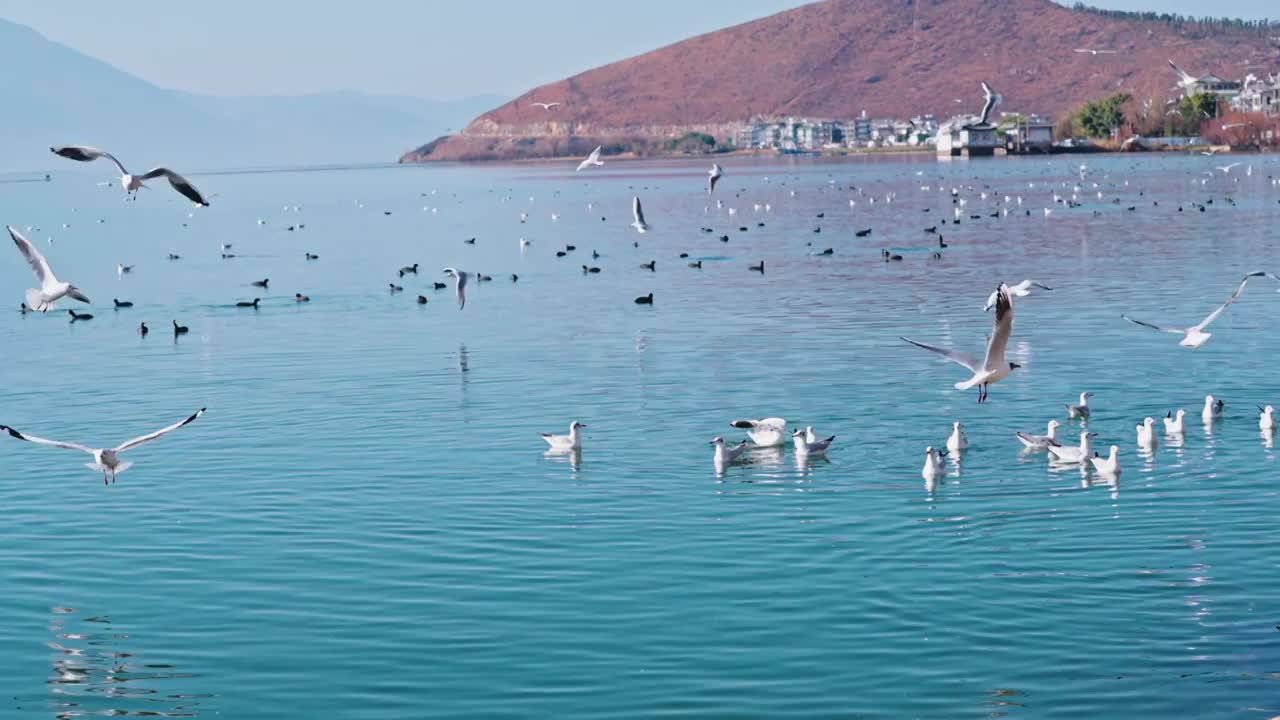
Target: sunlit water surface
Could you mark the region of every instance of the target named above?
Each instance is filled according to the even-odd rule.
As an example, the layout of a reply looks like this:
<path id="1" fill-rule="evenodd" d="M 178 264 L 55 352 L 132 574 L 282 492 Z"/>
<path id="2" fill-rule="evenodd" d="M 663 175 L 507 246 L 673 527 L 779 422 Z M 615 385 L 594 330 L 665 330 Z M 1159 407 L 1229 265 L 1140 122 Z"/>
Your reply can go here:
<path id="1" fill-rule="evenodd" d="M 1271 156 L 1207 177 L 1218 158 L 1088 157 L 1089 179 L 1079 182 L 1075 158 L 979 161 L 729 161 L 714 203 L 705 196 L 705 163 L 621 163 L 574 175 L 570 165 L 448 167 L 296 174 L 195 176 L 214 206 L 194 212 L 161 182 L 131 203 L 94 173 L 5 187 L 0 221 L 27 228 L 54 268 L 93 297 L 92 322 L 15 311 L 32 276 L 15 251 L 0 253 L 2 423 L 43 436 L 109 446 L 208 407 L 203 419 L 130 455 L 136 466 L 107 488 L 76 453 L 3 439 L 0 717 L 26 718 L 124 714 L 243 718 L 574 717 L 1266 717 L 1280 713 L 1280 580 L 1276 562 L 1277 452 L 1257 428 L 1255 404 L 1280 403 L 1280 298 L 1272 281 L 1254 281 L 1197 352 L 1119 317 L 1189 326 L 1225 300 L 1244 271 L 1280 268 L 1280 167 Z M 965 371 L 897 340 L 901 335 L 979 353 L 991 323 L 981 306 L 996 283 L 1029 277 L 1055 288 L 1018 301 L 1009 358 L 1025 367 L 992 389 L 988 405 L 951 388 Z M 1115 484 L 1020 453 L 1014 430 L 1039 431 L 1083 390 L 1093 390 L 1098 448 L 1119 444 L 1125 472 Z M 717 476 L 707 442 L 736 418 L 774 415 L 838 438 L 826 460 L 763 452 Z M 920 477 L 925 445 L 942 446 L 953 421 L 965 422 L 972 447 L 931 494 Z M 1140 457 L 1133 426 L 1180 407 L 1189 409 L 1187 436 Z M 472 285 L 464 312 L 433 286 L 446 265 L 494 276 Z M 540 432 L 564 432 L 575 418 L 589 425 L 581 457 L 545 457 Z M 952 187 L 966 202 L 962 224 L 939 227 L 949 246 L 937 260 L 925 228 L 953 216 Z M 1226 400 L 1226 418 L 1208 432 L 1197 418 L 1206 392 Z M 631 195 L 642 196 L 651 233 L 629 229 Z M 1080 208 L 1052 204 L 1080 183 Z M 175 342 L 168 327 L 175 318 L 192 329 Z M 396 269 L 417 261 L 422 274 L 399 279 Z M 261 295 L 259 311 L 232 306 Z M 137 303 L 116 313 L 112 296 Z M 906 257 L 882 263 L 881 247 Z"/>

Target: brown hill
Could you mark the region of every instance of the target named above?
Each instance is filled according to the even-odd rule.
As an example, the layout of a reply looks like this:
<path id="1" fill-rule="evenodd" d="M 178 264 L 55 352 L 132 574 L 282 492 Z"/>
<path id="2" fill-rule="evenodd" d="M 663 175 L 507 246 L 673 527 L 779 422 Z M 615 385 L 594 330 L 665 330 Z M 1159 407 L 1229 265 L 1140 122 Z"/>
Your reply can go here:
<path id="1" fill-rule="evenodd" d="M 473 121 L 462 133 L 405 155 L 404 161 L 577 154 L 610 139 L 669 139 L 690 131 L 706 131 L 721 138 L 734 123 L 756 117 L 854 118 L 863 110 L 873 116 L 906 117 L 929 112 L 944 118 L 960 110 L 975 113 L 981 103 L 977 82 L 984 79 L 1005 97 L 1001 110 L 1054 114 L 1121 90 L 1162 105 L 1177 80 L 1165 61 L 1172 58 L 1190 73 L 1240 78 L 1251 64 L 1255 73 L 1280 70 L 1280 29 L 1252 28 L 1230 23 L 1202 23 L 1065 8 L 1048 0 L 827 0 L 700 36 L 535 89 Z M 1114 49 L 1116 54 L 1078 54 L 1077 48 Z M 563 103 L 549 111 L 531 105 L 534 101 Z"/>

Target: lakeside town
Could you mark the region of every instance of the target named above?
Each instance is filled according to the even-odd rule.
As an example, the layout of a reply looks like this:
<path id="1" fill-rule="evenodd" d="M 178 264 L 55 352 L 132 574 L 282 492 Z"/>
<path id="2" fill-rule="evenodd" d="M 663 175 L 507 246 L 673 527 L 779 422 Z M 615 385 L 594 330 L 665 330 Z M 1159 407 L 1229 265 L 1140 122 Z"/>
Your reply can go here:
<path id="1" fill-rule="evenodd" d="M 844 152 L 866 150 L 901 150 L 934 151 L 943 156 L 1069 151 L 1092 147 L 1118 149 L 1154 149 L 1208 145 L 1253 146 L 1275 145 L 1280 139 L 1280 72 L 1260 77 L 1250 73 L 1240 80 L 1227 80 L 1213 74 L 1191 76 L 1169 61 L 1178 81 L 1163 103 L 1150 98 L 1138 101 L 1124 94 L 1099 102 L 1110 107 L 1112 123 L 1094 123 L 1093 127 L 1080 128 L 1077 115 L 1094 111 L 1087 106 L 1066 119 L 1013 111 L 990 112 L 1000 101 L 998 95 L 984 106 L 982 115 L 961 114 L 942 119 L 930 113 L 909 118 L 869 117 L 865 111 L 853 119 L 791 117 L 779 118 L 755 118 L 738 124 L 731 143 L 736 149 L 793 153 Z M 1118 108 L 1125 103 L 1134 104 L 1133 117 L 1126 117 Z"/>

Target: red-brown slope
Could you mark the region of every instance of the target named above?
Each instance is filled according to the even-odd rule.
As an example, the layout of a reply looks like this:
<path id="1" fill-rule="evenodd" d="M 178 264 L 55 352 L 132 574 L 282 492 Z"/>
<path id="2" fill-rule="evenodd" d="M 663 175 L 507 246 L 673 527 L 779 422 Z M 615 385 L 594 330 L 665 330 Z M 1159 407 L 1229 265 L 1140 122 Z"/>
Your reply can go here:
<path id="1" fill-rule="evenodd" d="M 874 116 L 907 117 L 925 112 L 947 117 L 960 109 L 975 113 L 980 103 L 978 80 L 986 80 L 1005 97 L 1002 109 L 1055 114 L 1088 100 L 1122 90 L 1141 98 L 1164 99 L 1176 80 L 1165 60 L 1172 58 L 1193 75 L 1211 72 L 1229 78 L 1243 76 L 1246 62 L 1259 63 L 1269 70 L 1280 67 L 1280 48 L 1261 34 L 1233 29 L 1179 28 L 1165 22 L 1108 17 L 1067 8 L 1046 0 L 827 0 L 697 37 L 535 89 L 473 121 L 465 135 L 534 137 L 670 135 L 670 128 L 735 122 L 753 117 L 794 115 L 823 118 L 852 118 L 864 110 Z M 1117 49 L 1115 55 L 1089 55 L 1072 51 L 1086 47 Z M 550 112 L 531 105 L 535 101 L 564 103 Z"/>

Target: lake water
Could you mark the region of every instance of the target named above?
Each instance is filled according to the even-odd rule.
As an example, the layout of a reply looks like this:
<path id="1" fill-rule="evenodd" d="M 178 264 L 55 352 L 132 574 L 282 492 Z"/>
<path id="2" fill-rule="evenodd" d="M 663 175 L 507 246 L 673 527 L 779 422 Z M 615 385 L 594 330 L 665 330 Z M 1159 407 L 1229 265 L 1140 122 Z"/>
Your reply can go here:
<path id="1" fill-rule="evenodd" d="M 57 165 L 54 182 L 5 186 L 1 222 L 27 228 L 56 271 L 94 298 L 90 323 L 15 312 L 32 277 L 16 251 L 4 250 L 0 422 L 45 437 L 109 446 L 208 407 L 205 417 L 128 457 L 138 464 L 108 488 L 78 454 L 3 438 L 0 716 L 14 719 L 116 714 L 246 718 L 574 717 L 1268 717 L 1280 713 L 1280 575 L 1276 568 L 1277 452 L 1258 431 L 1255 405 L 1280 404 L 1280 299 L 1273 281 L 1255 280 L 1198 352 L 1119 317 L 1192 325 L 1229 296 L 1244 271 L 1280 268 L 1280 164 L 1267 155 L 1207 177 L 1221 157 L 1091 157 L 1078 208 L 1053 206 L 1051 193 L 1071 194 L 1078 157 L 938 163 L 932 157 L 838 162 L 728 160 L 714 207 L 705 194 L 705 163 L 616 163 L 579 175 L 560 165 L 457 167 L 192 177 L 214 204 L 195 213 L 162 183 L 128 203 L 103 168 Z M 1018 301 L 1010 358 L 1025 367 L 991 389 L 989 404 L 951 388 L 965 371 L 896 339 L 902 335 L 978 353 L 992 320 L 981 308 L 996 283 L 1029 277 L 1055 288 Z M 1014 430 L 1039 431 L 1083 390 L 1093 391 L 1096 447 L 1120 446 L 1125 473 L 1113 484 L 1021 454 Z M 825 461 L 765 452 L 716 476 L 709 439 L 742 437 L 729 420 L 773 415 L 838 437 Z M 954 420 L 965 422 L 972 447 L 932 494 L 919 476 L 925 445 L 941 446 Z M 1181 406 L 1190 411 L 1185 439 L 1139 456 L 1133 426 Z M 492 275 L 458 311 L 450 290 L 431 290 L 446 265 Z M 573 419 L 589 424 L 581 457 L 546 457 L 539 432 L 565 432 Z M 925 228 L 953 215 L 952 186 L 968 201 L 962 224 L 940 227 L 950 247 L 935 261 Z M 1226 401 L 1226 418 L 1207 433 L 1198 411 L 1208 391 Z M 652 231 L 640 237 L 628 227 L 632 193 L 641 195 Z M 168 326 L 175 318 L 192 329 L 175 343 Z M 423 274 L 399 279 L 396 268 L 418 262 Z M 899 264 L 879 260 L 885 246 L 906 256 Z M 257 312 L 232 304 L 261 295 Z M 112 296 L 137 303 L 116 313 Z"/>

